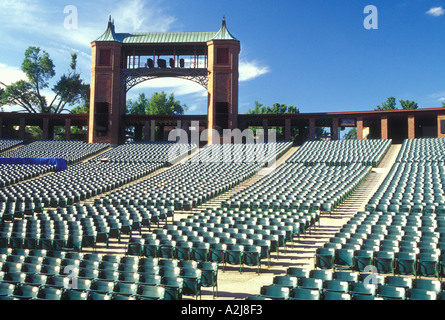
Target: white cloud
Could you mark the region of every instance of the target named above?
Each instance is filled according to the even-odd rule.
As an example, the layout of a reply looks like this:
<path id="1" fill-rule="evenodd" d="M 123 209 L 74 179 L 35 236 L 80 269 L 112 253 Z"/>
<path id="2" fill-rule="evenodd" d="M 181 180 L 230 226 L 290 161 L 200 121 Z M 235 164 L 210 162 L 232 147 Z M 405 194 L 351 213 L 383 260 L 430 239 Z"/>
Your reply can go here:
<path id="1" fill-rule="evenodd" d="M 172 92 L 176 95 L 188 95 L 192 94 L 198 96 L 207 97 L 207 93 L 206 89 L 199 84 L 192 81 L 178 78 L 158 78 L 146 81 L 139 84 L 134 89 L 151 89 L 159 91 Z"/>
<path id="2" fill-rule="evenodd" d="M 167 14 L 163 11 L 161 3 L 154 1 L 146 2 L 142 0 L 118 1 L 105 1 L 87 2 L 76 4 L 78 18 L 77 28 L 65 28 L 65 19 L 69 17 L 64 11 L 65 5 L 56 5 L 51 2 L 42 1 L 8 0 L 1 0 L 0 5 L 0 21 L 2 21 L 2 29 L 0 35 L 12 32 L 24 39 L 29 38 L 48 41 L 69 46 L 90 48 L 90 43 L 100 36 L 106 29 L 109 15 L 115 20 L 116 32 L 166 32 L 176 20 L 172 15 Z"/>
<path id="3" fill-rule="evenodd" d="M 5 85 L 9 85 L 20 80 L 27 80 L 25 73 L 18 68 L 9 66 L 5 64 L 0 63 L 0 82 L 4 83 Z M 54 99 L 55 93 L 49 89 L 45 89 L 41 91 L 42 96 L 45 96 L 48 104 Z M 14 111 L 21 110 L 21 106 L 8 105 L 3 107 L 5 111 Z"/>
<path id="4" fill-rule="evenodd" d="M 167 32 L 176 20 L 174 17 L 164 13 L 160 4 L 159 6 L 151 1 L 149 6 L 147 6 L 145 1 L 139 0 L 133 0 L 127 1 L 118 2 L 114 10 L 110 13 L 113 20 L 115 16 L 115 22 L 116 32 Z"/>
<path id="5" fill-rule="evenodd" d="M 34 30 L 38 30 L 40 26 L 33 24 L 41 19 L 45 12 L 42 6 L 35 2 L 29 2 L 22 0 L 4 0 L 0 2 L 0 17 L 4 23 L 3 27 L 10 28 L 31 28 Z"/>
<path id="6" fill-rule="evenodd" d="M 433 7 L 427 11 L 426 14 L 437 17 L 445 14 L 445 10 L 441 7 Z"/>
<path id="7" fill-rule="evenodd" d="M 188 113 L 192 113 L 199 110 L 197 109 L 199 108 L 198 105 L 191 105 L 193 106 L 189 106 L 187 111 Z"/>
<path id="8" fill-rule="evenodd" d="M 0 81 L 7 85 L 9 85 L 20 80 L 25 80 L 27 79 L 25 74 L 19 69 L 18 68 L 9 66 L 5 64 L 0 63 Z"/>
<path id="9" fill-rule="evenodd" d="M 267 66 L 260 65 L 257 61 L 249 61 L 242 59 L 244 60 L 240 60 L 239 67 L 239 80 L 240 82 L 247 81 L 254 79 L 270 72 L 270 68 Z"/>
<path id="10" fill-rule="evenodd" d="M 439 101 L 445 101 L 445 91 L 440 92 L 434 93 L 430 95 L 431 98 L 436 100 Z"/>

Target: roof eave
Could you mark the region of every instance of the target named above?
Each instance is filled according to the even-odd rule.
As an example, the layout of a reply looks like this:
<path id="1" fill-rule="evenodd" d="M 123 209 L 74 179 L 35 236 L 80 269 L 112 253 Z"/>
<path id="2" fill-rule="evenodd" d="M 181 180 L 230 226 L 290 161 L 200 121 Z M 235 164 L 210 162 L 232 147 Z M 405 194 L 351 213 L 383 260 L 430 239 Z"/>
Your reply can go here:
<path id="1" fill-rule="evenodd" d="M 107 28 L 105 32 L 97 39 L 93 42 L 121 42 L 116 35 L 115 31 L 114 22 L 114 18 L 112 21 L 110 15 Z"/>
<path id="2" fill-rule="evenodd" d="M 221 29 L 219 30 L 211 40 L 231 40 L 238 41 L 230 32 L 227 28 L 226 25 L 225 20 L 224 18 L 223 23 Z"/>

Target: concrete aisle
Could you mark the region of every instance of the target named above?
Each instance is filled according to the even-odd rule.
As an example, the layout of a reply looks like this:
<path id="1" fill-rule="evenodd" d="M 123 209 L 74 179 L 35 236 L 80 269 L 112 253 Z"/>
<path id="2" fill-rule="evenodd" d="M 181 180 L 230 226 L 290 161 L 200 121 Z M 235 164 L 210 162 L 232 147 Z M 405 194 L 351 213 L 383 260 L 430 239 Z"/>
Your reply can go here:
<path id="1" fill-rule="evenodd" d="M 369 200 L 377 190 L 386 177 L 395 161 L 402 145 L 392 145 L 378 167 L 373 169 L 371 174 L 347 200 L 340 206 L 333 211 L 331 215 L 327 214 L 323 214 L 320 220 L 320 226 L 318 226 L 309 234 L 304 235 L 284 252 L 280 254 L 278 258 L 274 255 L 270 268 L 263 265 L 262 270 L 260 275 L 257 274 L 255 268 L 244 267 L 245 272 L 240 273 L 238 267 L 230 267 L 224 272 L 219 271 L 219 277 L 218 281 L 219 287 L 219 300 L 243 299 L 251 295 L 259 294 L 261 286 L 272 284 L 273 277 L 277 275 L 284 275 L 288 267 L 304 267 L 310 270 L 314 268 L 314 257 L 316 249 L 323 246 L 332 237 L 338 232 L 345 223 L 359 211 L 363 211 L 365 206 Z M 206 290 L 203 299 L 212 299 L 211 292 Z"/>

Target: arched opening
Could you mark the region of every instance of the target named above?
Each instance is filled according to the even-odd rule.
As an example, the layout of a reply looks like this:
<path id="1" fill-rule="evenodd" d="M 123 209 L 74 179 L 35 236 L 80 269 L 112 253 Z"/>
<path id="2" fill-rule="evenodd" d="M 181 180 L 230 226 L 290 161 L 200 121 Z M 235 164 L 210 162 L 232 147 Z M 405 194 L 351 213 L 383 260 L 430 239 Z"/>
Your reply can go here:
<path id="1" fill-rule="evenodd" d="M 199 130 L 200 134 L 206 127 L 206 121 L 202 121 L 207 118 L 208 98 L 208 92 L 203 86 L 196 82 L 180 78 L 168 77 L 158 77 L 151 79 L 146 79 L 141 81 L 127 92 L 126 107 L 126 119 L 125 123 L 126 141 L 168 141 L 170 132 L 176 129 L 181 129 L 185 131 L 190 140 L 190 130 Z M 199 129 L 193 126 L 193 121 L 199 121 Z"/>

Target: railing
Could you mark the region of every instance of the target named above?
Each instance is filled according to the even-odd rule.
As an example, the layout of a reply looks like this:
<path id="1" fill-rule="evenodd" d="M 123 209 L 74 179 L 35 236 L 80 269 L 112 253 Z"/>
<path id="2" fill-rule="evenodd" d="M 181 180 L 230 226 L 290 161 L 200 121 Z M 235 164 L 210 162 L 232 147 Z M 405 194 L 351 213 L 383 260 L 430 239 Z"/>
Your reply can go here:
<path id="1" fill-rule="evenodd" d="M 207 68 L 207 57 L 203 56 L 191 57 L 186 59 L 182 58 L 174 57 L 166 57 L 154 59 L 151 57 L 128 56 L 127 59 L 125 69 L 138 69 L 142 68 L 155 69 L 182 69 L 203 68 Z"/>
<path id="2" fill-rule="evenodd" d="M 132 88 L 138 84 L 145 81 L 163 77 L 172 77 L 179 78 L 192 81 L 201 85 L 207 90 L 208 80 L 208 72 L 206 68 L 133 68 L 123 69 L 121 72 L 121 85 L 125 87 L 127 92 Z"/>

